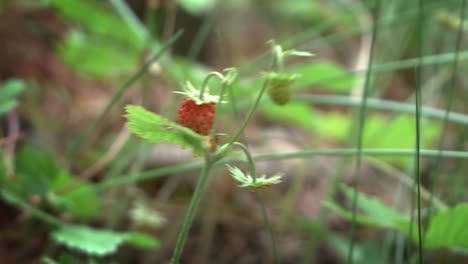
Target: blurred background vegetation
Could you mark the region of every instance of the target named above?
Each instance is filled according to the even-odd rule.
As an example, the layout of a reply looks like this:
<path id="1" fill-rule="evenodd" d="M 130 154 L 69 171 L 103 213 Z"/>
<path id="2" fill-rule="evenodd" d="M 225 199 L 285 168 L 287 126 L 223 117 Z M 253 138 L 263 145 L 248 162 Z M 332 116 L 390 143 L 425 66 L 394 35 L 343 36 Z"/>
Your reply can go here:
<path id="1" fill-rule="evenodd" d="M 0 165 L 0 263 L 165 263 L 170 259 L 201 165 L 189 150 L 167 144 L 151 145 L 131 135 L 125 127 L 124 106 L 131 103 L 139 105 L 177 122 L 177 110 L 183 98 L 175 93 L 187 79 L 199 86 L 208 72 L 235 66 L 240 77 L 229 92 L 230 103 L 219 107 L 221 132 L 233 135 L 256 98 L 271 60 L 267 41 L 273 39 L 285 47 L 312 52 L 316 56 L 288 61 L 285 71 L 302 75 L 294 85 L 295 98 L 286 106 L 277 106 L 265 97 L 242 139 L 256 156 L 260 174 L 285 173 L 283 183 L 263 192 L 282 263 L 346 263 L 350 242 L 354 245 L 353 263 L 405 263 L 417 260 L 416 201 L 420 200 L 423 207 L 424 263 L 467 263 L 468 235 L 463 225 L 468 221 L 468 211 L 464 208 L 442 215 L 436 213 L 467 202 L 468 117 L 466 75 L 468 55 L 464 14 L 465 0 L 424 1 L 424 9 L 418 8 L 418 1 L 340 0 L 256 0 L 126 0 L 1 0 L 0 5 L 0 138 L 2 161 Z M 215 170 L 183 252 L 182 263 L 273 263 L 273 249 L 263 222 L 260 206 L 251 192 L 238 188 L 222 165 Z M 128 83 L 151 56 L 157 53 L 180 28 L 184 33 L 156 63 L 151 64 L 135 82 Z M 361 218 L 351 220 L 352 191 L 347 187 L 358 185 Z M 415 191 L 417 175 L 414 150 L 418 139 L 423 150 L 420 167 L 421 196 Z M 421 87 L 422 103 L 420 119 L 415 115 L 416 87 Z M 356 170 L 357 146 L 361 136 L 364 156 L 358 174 Z M 358 125 L 363 93 L 366 97 L 365 126 Z M 349 238 L 353 220 L 356 224 L 355 240 Z M 421 20 L 423 37 L 417 38 Z M 416 129 L 417 119 L 422 126 L 419 134 Z"/>

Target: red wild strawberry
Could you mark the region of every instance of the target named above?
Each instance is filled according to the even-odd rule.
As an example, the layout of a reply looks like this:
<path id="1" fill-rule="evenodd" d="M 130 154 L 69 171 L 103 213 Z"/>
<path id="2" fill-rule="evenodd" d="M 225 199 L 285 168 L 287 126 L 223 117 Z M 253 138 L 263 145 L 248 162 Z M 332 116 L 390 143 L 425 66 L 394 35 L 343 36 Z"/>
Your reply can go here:
<path id="1" fill-rule="evenodd" d="M 208 103 L 196 104 L 194 100 L 190 98 L 186 98 L 183 102 L 181 107 L 178 112 L 181 125 L 191 129 L 197 133 L 205 136 L 209 134 L 213 126 L 215 116 L 216 112 L 216 107 L 215 103 Z"/>

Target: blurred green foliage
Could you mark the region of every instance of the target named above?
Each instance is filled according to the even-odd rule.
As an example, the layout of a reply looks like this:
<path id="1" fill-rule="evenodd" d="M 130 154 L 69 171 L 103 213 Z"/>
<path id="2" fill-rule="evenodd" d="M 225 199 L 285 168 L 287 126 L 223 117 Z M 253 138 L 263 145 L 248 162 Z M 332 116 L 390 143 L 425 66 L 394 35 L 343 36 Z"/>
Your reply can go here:
<path id="1" fill-rule="evenodd" d="M 74 26 L 63 43 L 58 46 L 58 52 L 61 57 L 78 71 L 100 78 L 108 78 L 118 76 L 119 74 L 126 73 L 135 69 L 141 59 L 142 52 L 145 46 L 145 40 L 138 36 L 129 25 L 113 12 L 101 2 L 65 0 L 50 0 L 50 4 L 56 11 L 61 16 Z"/>
<path id="2" fill-rule="evenodd" d="M 51 234 L 54 240 L 71 248 L 76 249 L 91 255 L 103 256 L 115 253 L 120 245 L 125 242 L 138 247 L 155 249 L 159 244 L 159 242 L 150 236 L 140 233 L 129 233 L 115 232 L 107 230 L 101 230 L 79 225 L 63 225 L 62 227 Z"/>
<path id="3" fill-rule="evenodd" d="M 8 190 L 25 200 L 35 197 L 39 197 L 45 200 L 56 211 L 62 213 L 69 213 L 73 217 L 79 219 L 91 219 L 99 216 L 100 208 L 100 200 L 96 193 L 89 183 L 81 183 L 80 187 L 74 189 L 61 194 L 59 193 L 66 187 L 76 182 L 76 179 L 63 168 L 58 165 L 51 154 L 28 147 L 23 147 L 18 153 L 16 157 L 14 166 L 15 180 L 8 180 L 7 171 L 3 163 L 0 166 L 0 183 Z"/>
<path id="4" fill-rule="evenodd" d="M 26 89 L 26 85 L 24 81 L 15 79 L 11 79 L 1 83 L 0 84 L 0 115 L 1 115 L 16 107 L 18 104 L 17 97 Z"/>
<path id="5" fill-rule="evenodd" d="M 435 215 L 430 219 L 424 243 L 424 247 L 432 249 L 437 248 L 449 248 L 453 250 L 462 250 L 468 253 L 468 232 L 466 228 L 466 219 L 468 219 L 468 204 L 464 203 L 460 203 L 454 207 L 439 209 Z M 410 218 L 404 214 L 386 205 L 382 202 L 375 198 L 372 198 L 362 193 L 358 193 L 359 201 L 358 207 L 360 212 L 356 216 L 356 222 L 360 224 L 374 226 L 386 229 L 397 230 L 417 243 L 418 239 L 416 228 L 410 228 Z M 326 201 L 322 204 L 327 208 L 352 221 L 352 214 L 350 210 L 345 209 L 335 202 L 331 201 Z M 353 196 L 353 190 L 348 187 L 342 187 L 344 193 L 347 198 L 351 200 Z M 412 225 L 416 226 L 417 222 Z"/>

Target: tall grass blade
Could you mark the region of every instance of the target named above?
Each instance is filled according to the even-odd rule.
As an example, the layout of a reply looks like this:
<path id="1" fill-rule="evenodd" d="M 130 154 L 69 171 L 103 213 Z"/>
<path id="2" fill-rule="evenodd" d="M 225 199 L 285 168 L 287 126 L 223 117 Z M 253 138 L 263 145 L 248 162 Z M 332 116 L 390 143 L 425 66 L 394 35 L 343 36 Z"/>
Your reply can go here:
<path id="1" fill-rule="evenodd" d="M 372 68 L 371 66 L 373 61 L 376 43 L 376 37 L 378 30 L 377 18 L 379 17 L 381 1 L 378 0 L 376 3 L 376 10 L 374 15 L 373 24 L 373 28 L 371 37 L 370 50 L 368 65 L 368 70 L 365 78 L 364 89 L 362 93 L 362 101 L 361 106 L 359 110 L 359 118 L 357 146 L 357 150 L 356 165 L 353 180 L 354 178 L 354 184 L 352 206 L 352 222 L 350 234 L 350 240 L 347 258 L 347 263 L 353 263 L 353 258 L 355 242 L 356 216 L 357 207 L 358 201 L 358 191 L 360 171 L 361 169 L 362 151 L 363 137 L 365 121 L 365 114 L 367 106 L 367 101 L 371 84 Z"/>
<path id="2" fill-rule="evenodd" d="M 451 112 L 454 99 L 454 93 L 456 81 L 458 76 L 459 56 L 459 52 L 461 44 L 463 33 L 464 27 L 464 23 L 460 23 L 457 33 L 455 47 L 455 58 L 452 65 L 453 74 L 449 84 L 447 88 L 447 92 L 445 100 L 447 105 L 444 115 L 441 134 L 438 148 L 441 149 L 443 148 L 445 141 L 445 135 L 447 131 L 450 115 L 451 117 L 452 112 Z M 431 185 L 431 199 L 428 210 L 428 218 L 430 219 L 433 213 L 434 208 L 433 203 L 434 195 L 436 190 L 435 188 L 438 184 L 438 180 L 441 168 L 443 157 L 439 155 L 436 160 L 436 164 L 432 174 Z M 466 0 L 461 0 L 460 14 L 459 15 L 460 21 L 465 21 L 465 12 Z M 426 232 L 423 237 L 425 238 Z"/>
<path id="3" fill-rule="evenodd" d="M 417 33 L 418 39 L 417 38 L 418 50 L 418 65 L 416 69 L 416 99 L 415 103 L 416 113 L 416 151 L 415 160 L 416 180 L 415 182 L 417 186 L 417 207 L 418 239 L 418 243 L 419 263 L 422 264 L 423 262 L 422 234 L 422 228 L 421 205 L 421 181 L 420 164 L 421 124 L 420 110 L 421 106 L 421 96 L 422 74 L 423 45 L 423 32 L 424 18 L 423 14 L 424 8 L 424 4 L 423 0 L 419 0 L 419 17 L 417 27 Z"/>

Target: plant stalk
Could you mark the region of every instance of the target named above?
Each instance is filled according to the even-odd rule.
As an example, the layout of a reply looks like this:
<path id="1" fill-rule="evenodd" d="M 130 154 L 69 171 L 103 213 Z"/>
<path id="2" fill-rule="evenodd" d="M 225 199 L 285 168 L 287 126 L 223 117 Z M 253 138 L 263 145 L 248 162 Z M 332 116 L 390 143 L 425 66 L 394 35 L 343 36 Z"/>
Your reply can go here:
<path id="1" fill-rule="evenodd" d="M 232 146 L 236 146 L 242 149 L 246 156 L 249 164 L 250 169 L 250 173 L 253 179 L 253 182 L 255 185 L 257 177 L 255 164 L 254 160 L 247 147 L 241 143 L 237 142 L 236 142 L 232 144 L 234 145 Z"/>
<path id="2" fill-rule="evenodd" d="M 217 77 L 222 81 L 224 80 L 224 76 L 217 72 L 210 72 L 205 78 L 202 84 L 200 91 L 200 97 L 199 95 L 200 100 L 203 100 L 204 95 L 207 85 L 209 81 L 212 77 Z"/>
<path id="3" fill-rule="evenodd" d="M 207 162 L 204 167 L 191 201 L 185 218 L 174 251 L 173 256 L 170 263 L 175 264 L 179 263 L 183 248 L 189 232 L 191 226 L 202 195 L 204 191 L 207 180 L 212 166 L 207 157 L 205 157 Z"/>

